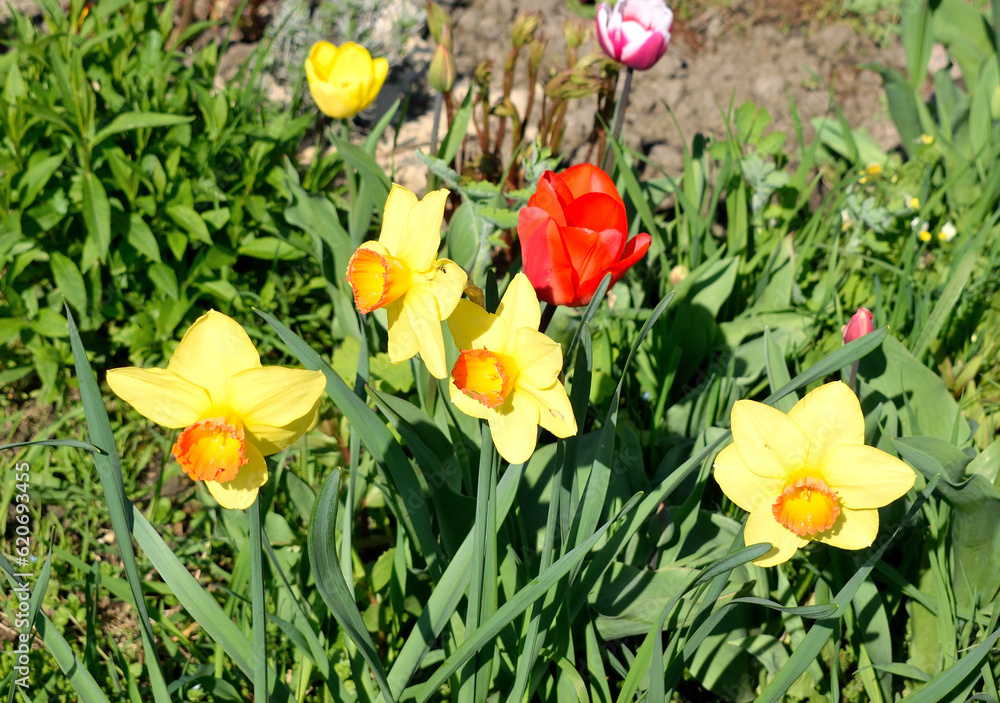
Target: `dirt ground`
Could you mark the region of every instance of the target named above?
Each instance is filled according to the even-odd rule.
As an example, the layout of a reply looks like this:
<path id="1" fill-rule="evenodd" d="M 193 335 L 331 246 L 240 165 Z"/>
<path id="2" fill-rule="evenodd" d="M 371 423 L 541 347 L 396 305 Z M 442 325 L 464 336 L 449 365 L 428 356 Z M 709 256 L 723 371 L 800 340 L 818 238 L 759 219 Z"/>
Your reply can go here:
<path id="1" fill-rule="evenodd" d="M 879 63 L 902 70 L 906 60 L 898 41 L 887 47 L 879 47 L 870 39 L 856 32 L 843 18 L 817 19 L 830 4 L 812 0 L 768 2 L 761 0 L 734 0 L 730 2 L 675 8 L 675 23 L 669 51 L 651 70 L 634 73 L 631 99 L 623 129 L 629 147 L 639 149 L 668 174 L 679 175 L 682 163 L 682 144 L 698 132 L 715 136 L 725 135 L 725 113 L 732 99 L 736 107 L 748 99 L 767 109 L 774 119 L 771 128 L 789 134 L 789 147 L 794 134 L 788 98 L 793 98 L 804 125 L 813 117 L 836 114 L 829 107 L 830 86 L 849 124 L 866 128 L 882 148 L 894 147 L 899 139 L 886 112 L 879 75 L 860 66 L 867 63 Z M 510 29 L 519 11 L 536 10 L 543 12 L 543 30 L 550 39 L 548 55 L 553 61 L 561 56 L 563 22 L 575 16 L 563 0 L 541 0 L 534 5 L 516 0 L 472 0 L 452 10 L 455 23 L 455 53 L 460 74 L 469 75 L 479 60 L 493 57 L 497 64 L 494 81 L 510 45 Z M 569 118 L 565 145 L 570 150 L 587 138 L 593 121 L 594 101 L 578 101 Z M 581 54 L 600 50 L 593 39 L 581 49 Z M 667 109 L 673 111 L 680 133 Z"/>

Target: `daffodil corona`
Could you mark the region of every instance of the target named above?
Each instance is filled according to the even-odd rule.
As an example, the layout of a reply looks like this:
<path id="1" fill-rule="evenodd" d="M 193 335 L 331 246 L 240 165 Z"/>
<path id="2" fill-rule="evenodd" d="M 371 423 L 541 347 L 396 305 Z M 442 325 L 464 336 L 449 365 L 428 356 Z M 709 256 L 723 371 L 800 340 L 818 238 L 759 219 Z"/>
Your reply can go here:
<path id="1" fill-rule="evenodd" d="M 255 347 L 242 327 L 224 314 L 212 310 L 195 321 L 183 337 L 165 369 L 119 368 L 108 371 L 107 380 L 112 390 L 145 417 L 167 428 L 184 428 L 171 450 L 183 470 L 194 480 L 203 480 L 220 506 L 241 510 L 251 505 L 268 476 L 264 456 L 279 452 L 297 440 L 313 423 L 325 385 L 323 372 L 275 366 L 263 367 Z"/>
<path id="2" fill-rule="evenodd" d="M 878 533 L 878 508 L 898 499 L 911 488 L 916 477 L 912 469 L 900 460 L 864 443 L 864 417 L 856 395 L 844 384 L 838 381 L 821 386 L 806 395 L 786 415 L 772 407 L 749 400 L 737 401 L 730 416 L 734 442 L 719 454 L 714 465 L 714 477 L 730 500 L 750 513 L 744 529 L 745 544 L 770 543 L 773 549 L 754 562 L 763 567 L 785 562 L 799 549 L 813 539 L 842 549 L 860 549 L 870 546 Z"/>
<path id="3" fill-rule="evenodd" d="M 559 380 L 563 358 L 560 345 L 539 331 L 540 308 L 534 288 L 524 274 L 517 274 L 509 285 L 495 315 L 468 300 L 460 300 L 448 324 L 460 353 L 452 372 L 451 397 L 456 407 L 466 414 L 488 421 L 495 446 L 502 457 L 512 464 L 527 462 L 535 448 L 538 425 L 560 438 L 576 435 L 577 425 L 565 388 Z"/>
<path id="4" fill-rule="evenodd" d="M 352 256 L 348 265 L 347 280 L 352 289 L 357 309 L 364 314 L 385 307 L 388 318 L 388 353 L 391 361 L 398 363 L 419 354 L 430 373 L 437 378 L 447 377 L 444 341 L 440 323 L 453 312 L 468 281 L 465 271 L 451 260 L 436 258 L 441 241 L 440 232 L 448 191 L 443 189 L 432 192 L 419 201 L 410 190 L 394 184 L 386 203 L 380 236 L 377 242 L 365 242 Z"/>

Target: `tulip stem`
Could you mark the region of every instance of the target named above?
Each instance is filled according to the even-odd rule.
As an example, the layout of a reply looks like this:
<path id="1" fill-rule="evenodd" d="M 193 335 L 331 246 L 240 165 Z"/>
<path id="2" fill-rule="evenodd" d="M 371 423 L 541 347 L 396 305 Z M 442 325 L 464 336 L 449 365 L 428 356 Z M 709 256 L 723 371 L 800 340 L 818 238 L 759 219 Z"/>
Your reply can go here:
<path id="1" fill-rule="evenodd" d="M 263 568 L 263 558 L 261 508 L 262 493 L 258 492 L 257 497 L 249 509 L 251 562 L 251 588 L 253 647 L 253 680 L 255 701 L 268 701 L 268 684 L 266 634 L 266 621 Z"/>
<path id="2" fill-rule="evenodd" d="M 443 95 L 440 93 L 436 93 L 434 102 L 432 126 L 430 140 L 430 154 L 432 157 L 437 155 L 438 142 L 438 138 L 443 100 Z"/>
<path id="3" fill-rule="evenodd" d="M 549 325 L 553 317 L 557 307 L 558 306 L 547 302 L 546 305 L 541 315 L 539 327 L 539 332 L 544 333 Z"/>
<path id="4" fill-rule="evenodd" d="M 613 152 L 612 142 L 617 142 L 620 136 L 622 128 L 624 116 L 629 100 L 633 71 L 632 67 L 623 67 L 625 72 L 625 77 L 623 86 L 615 111 L 614 125 L 611 137 L 607 146 L 603 161 L 602 170 L 608 172 L 610 159 Z"/>

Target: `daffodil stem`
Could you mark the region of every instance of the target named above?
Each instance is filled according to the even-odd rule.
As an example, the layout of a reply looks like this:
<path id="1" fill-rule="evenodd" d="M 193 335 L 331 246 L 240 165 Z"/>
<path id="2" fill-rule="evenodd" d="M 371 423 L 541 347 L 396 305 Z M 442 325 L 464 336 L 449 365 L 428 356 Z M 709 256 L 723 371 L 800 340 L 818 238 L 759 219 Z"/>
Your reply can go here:
<path id="1" fill-rule="evenodd" d="M 610 165 L 611 156 L 613 152 L 612 142 L 617 142 L 620 137 L 624 116 L 628 103 L 629 98 L 633 72 L 633 68 L 625 68 L 625 77 L 622 89 L 615 111 L 614 126 L 612 132 L 611 138 L 608 142 L 603 161 L 602 170 L 607 172 Z"/>
<path id="2" fill-rule="evenodd" d="M 262 540 L 261 499 L 263 494 L 259 494 L 249 509 L 251 561 L 251 588 L 253 647 L 253 674 L 254 700 L 263 702 L 268 700 L 265 598 L 264 591 L 263 562 L 264 558 Z"/>

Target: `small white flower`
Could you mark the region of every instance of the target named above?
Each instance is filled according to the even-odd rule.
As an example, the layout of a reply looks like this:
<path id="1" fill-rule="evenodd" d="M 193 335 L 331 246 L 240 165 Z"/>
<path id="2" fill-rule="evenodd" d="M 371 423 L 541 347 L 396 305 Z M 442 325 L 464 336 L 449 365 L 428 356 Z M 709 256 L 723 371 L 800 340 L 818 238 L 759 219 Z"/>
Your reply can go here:
<path id="1" fill-rule="evenodd" d="M 951 221 L 947 221 L 941 228 L 938 236 L 941 241 L 945 242 L 949 242 L 957 236 L 957 229 Z"/>

